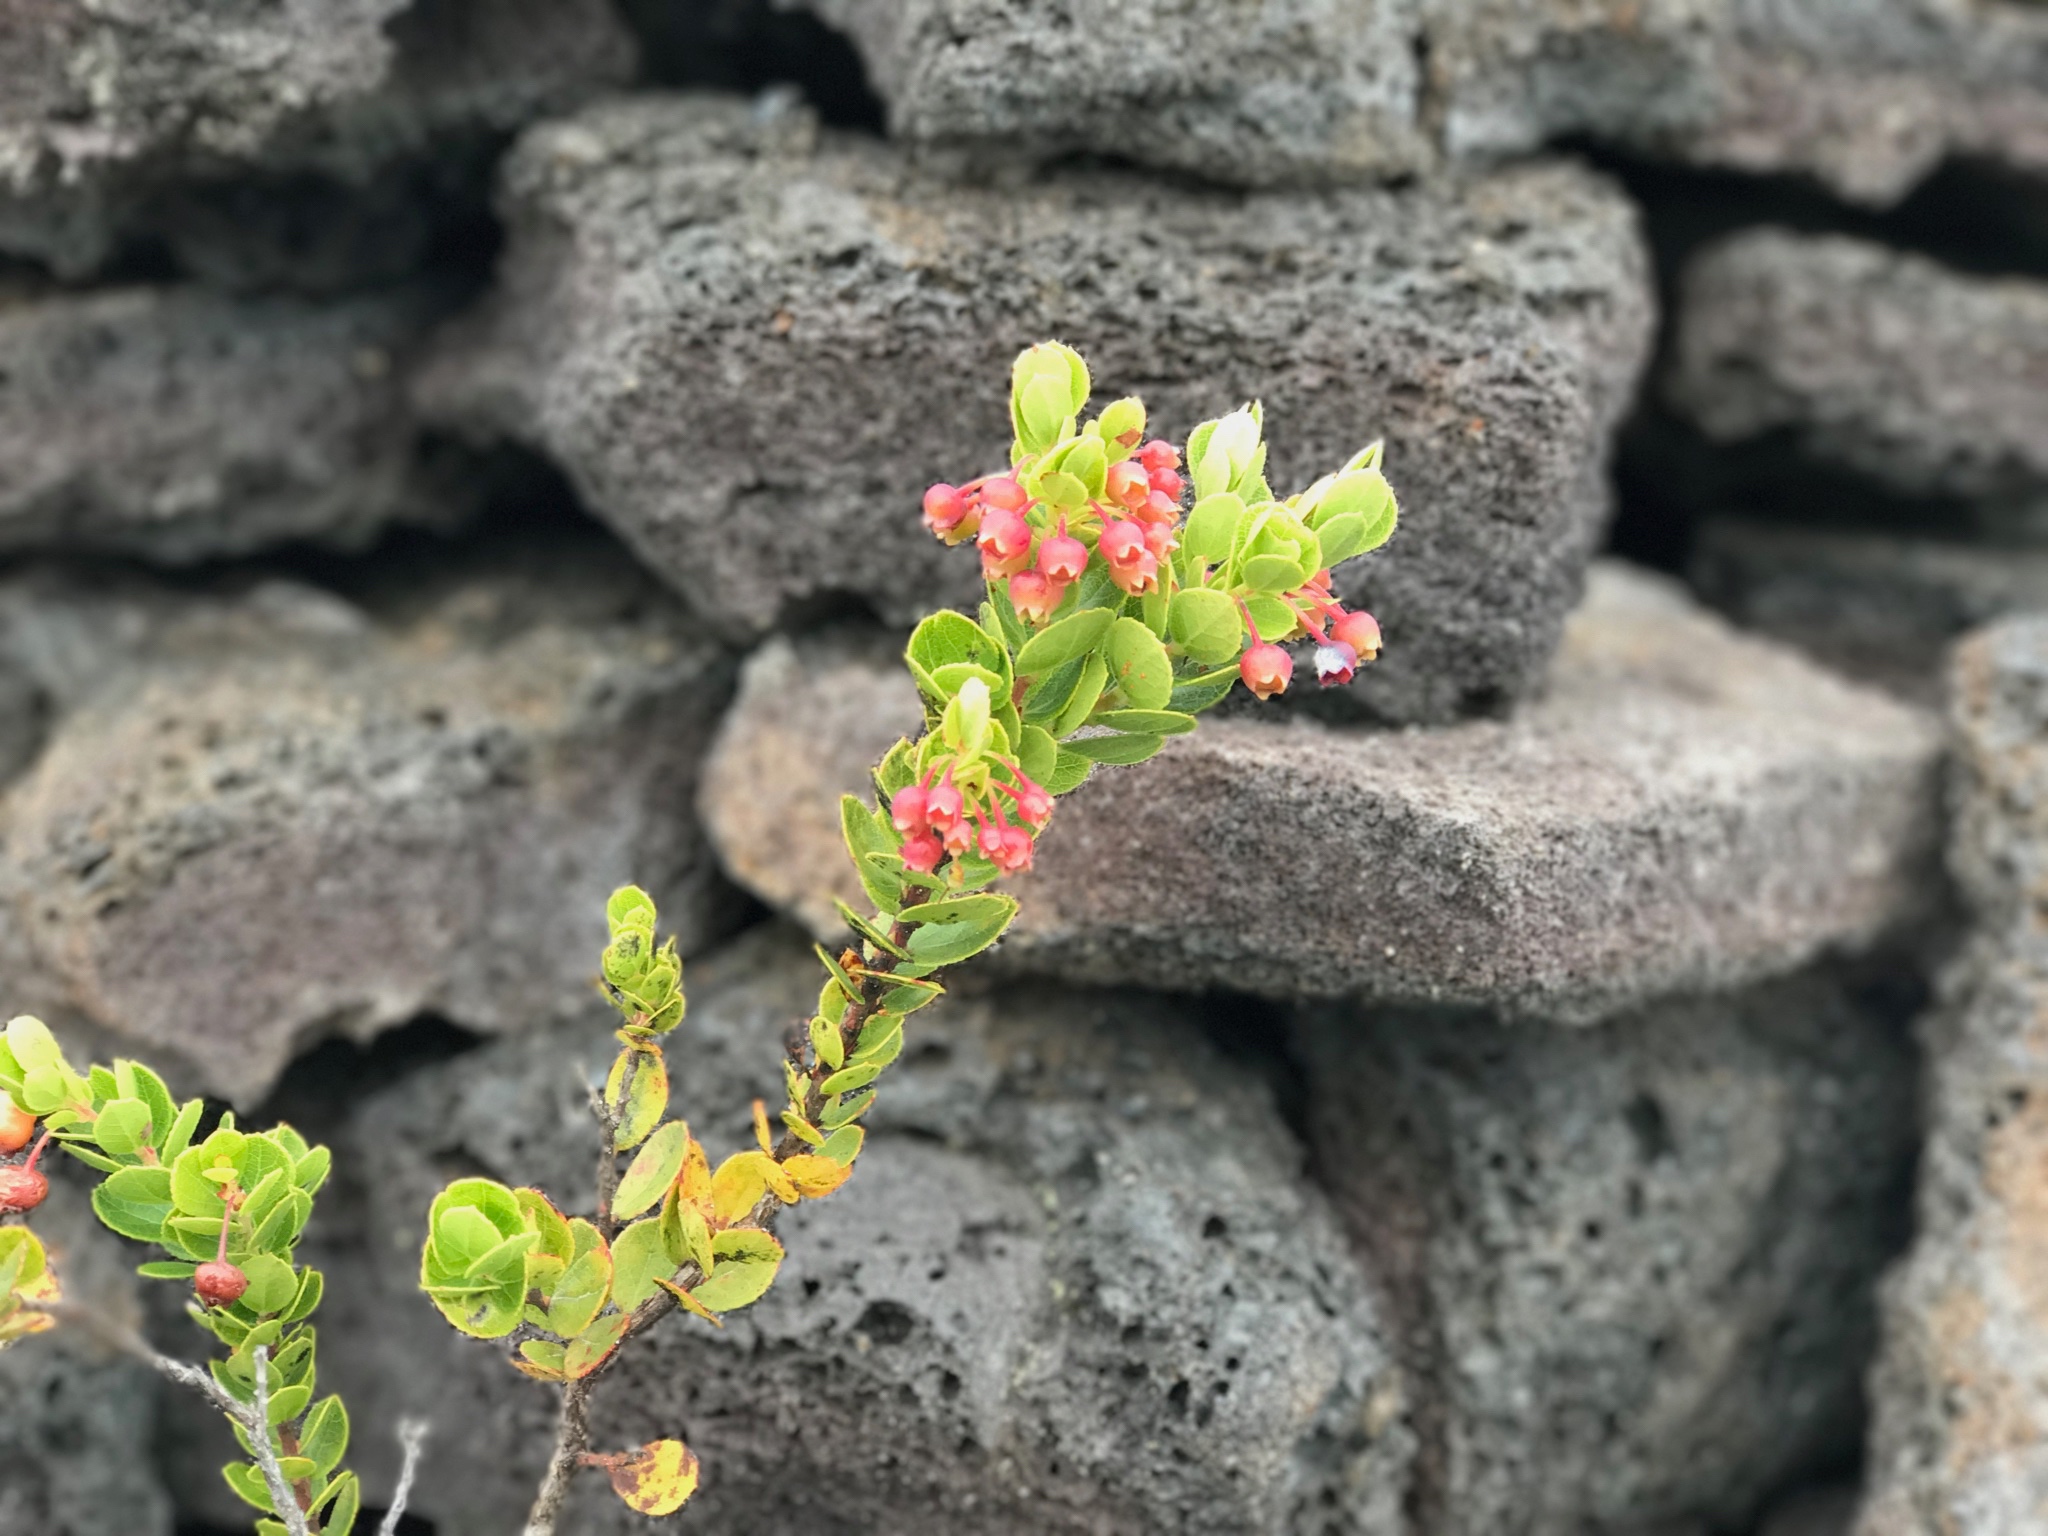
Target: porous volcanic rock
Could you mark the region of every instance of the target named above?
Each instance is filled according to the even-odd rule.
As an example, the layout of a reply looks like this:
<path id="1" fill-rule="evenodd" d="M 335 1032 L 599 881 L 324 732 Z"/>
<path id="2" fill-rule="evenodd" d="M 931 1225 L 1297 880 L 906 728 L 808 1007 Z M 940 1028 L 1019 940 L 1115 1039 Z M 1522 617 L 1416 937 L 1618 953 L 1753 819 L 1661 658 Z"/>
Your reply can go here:
<path id="1" fill-rule="evenodd" d="M 87 275 L 133 240 L 158 240 L 177 253 L 195 240 L 203 264 L 235 266 L 232 246 L 251 240 L 261 276 L 288 282 L 331 265 L 338 245 L 354 245 L 344 268 L 387 265 L 375 247 L 418 248 L 442 211 L 425 192 L 436 172 L 409 183 L 407 161 L 463 162 L 495 137 L 625 79 L 634 65 L 634 46 L 605 0 L 338 0 L 286 5 L 137 0 L 89 6 L 66 0 L 14 0 L 0 29 L 0 250 L 32 257 L 67 277 Z M 375 241 L 360 239 L 366 221 L 376 229 Z"/>
<path id="2" fill-rule="evenodd" d="M 1886 1284 L 1883 1350 L 1870 1376 L 1873 1418 L 1860 1536 L 1987 1536 L 2033 1527 L 2048 1496 L 2048 1214 L 2041 1171 L 2048 1153 L 2048 953 L 2039 895 L 2047 862 L 2048 619 L 2033 615 L 2000 621 L 1960 646 L 1951 673 L 1956 762 L 1951 864 L 1976 922 L 1970 942 L 1945 976 L 1940 1004 L 1922 1025 L 1929 1063 L 1915 1243 L 1910 1256 Z"/>
<path id="3" fill-rule="evenodd" d="M 1913 1145 L 1910 977 L 1839 975 L 1824 969 L 1717 998 L 1659 1002 L 1589 1030 L 1529 1029 L 1480 1015 L 1311 1008 L 1298 1030 L 1316 1158 L 1400 1325 L 1419 1442 L 1412 1528 L 1448 1536 L 1577 1536 L 1588 1531 L 1747 1530 L 1761 1502 L 1803 1471 L 1853 1457 L 1861 1424 L 1859 1380 L 1875 1336 L 1875 1282 L 1903 1239 Z"/>
<path id="4" fill-rule="evenodd" d="M 1927 703 L 1939 701 L 1950 642 L 1968 629 L 2009 614 L 2048 608 L 2048 550 L 1904 536 L 1862 529 L 1789 526 L 1718 517 L 1701 526 L 1695 538 L 1688 577 L 1704 598 L 1741 625 L 1796 645 L 1841 670 Z"/>
<path id="5" fill-rule="evenodd" d="M 0 301 L 0 550 L 60 546 L 132 553 L 176 563 L 243 552 L 288 539 L 361 546 L 394 518 L 443 519 L 454 509 L 425 500 L 412 473 L 415 433 L 398 375 L 442 304 L 419 288 L 324 303 L 285 298 L 229 298 L 189 286 L 141 286 Z"/>
<path id="6" fill-rule="evenodd" d="M 1402 1377 L 1391 1369 L 1364 1282 L 1261 1078 L 1224 1058 L 1184 1006 L 1136 995 L 1016 989 L 985 999 L 952 998 L 917 1016 L 913 1043 L 885 1083 L 856 1176 L 842 1192 L 789 1213 L 778 1228 L 790 1255 L 766 1300 L 728 1318 L 725 1331 L 673 1317 L 636 1342 L 598 1388 L 593 1436 L 605 1446 L 682 1433 L 706 1468 L 689 1517 L 715 1533 L 826 1529 L 990 1533 L 1400 1531 L 1408 1452 Z M 542 1186 L 571 1210 L 589 1209 L 593 1142 L 583 1083 L 613 1049 L 602 1018 L 502 1042 L 417 1076 L 364 1107 L 349 1156 L 370 1202 L 362 1257 L 332 1285 L 371 1296 L 380 1335 L 329 1371 L 371 1423 L 414 1410 L 433 1416 L 418 1507 L 452 1536 L 511 1530 L 534 1490 L 552 1432 L 551 1396 L 442 1323 L 415 1292 L 422 1213 L 452 1166 Z M 718 1156 L 747 1139 L 747 1102 L 777 1085 L 783 1030 L 814 1003 L 818 967 L 797 935 L 765 929 L 689 970 L 690 1012 L 668 1045 L 677 1106 Z M 637 1530 L 600 1478 L 579 1486 L 565 1530 Z"/>
<path id="7" fill-rule="evenodd" d="M 1921 257 L 1844 237 L 1799 235 L 1767 229 L 1739 235 L 1696 257 L 1684 275 L 1672 369 L 1664 391 L 1674 407 L 1718 443 L 1731 443 L 1780 432 L 1815 459 L 1869 476 L 1900 493 L 2025 504 L 2048 502 L 2048 283 L 1963 275 Z"/>
<path id="8" fill-rule="evenodd" d="M 853 592 L 895 623 L 971 595 L 979 577 L 972 556 L 932 541 L 916 517 L 924 485 L 993 468 L 1007 449 L 1006 380 L 1015 351 L 1048 335 L 1069 338 L 1095 366 L 1100 398 L 1141 392 L 1157 427 L 1177 435 L 1253 396 L 1266 404 L 1275 485 L 1294 489 L 1381 435 L 1406 518 L 1390 546 L 1340 573 L 1339 585 L 1375 610 L 1396 645 L 1356 689 L 1364 705 L 1404 721 L 1498 710 L 1538 679 L 1604 519 L 1606 442 L 1643 357 L 1650 307 L 1632 211 L 1604 180 L 1563 164 L 1533 166 L 1469 184 L 1244 198 L 1111 173 L 1077 173 L 1010 189 L 954 184 L 914 169 L 887 144 L 817 132 L 807 116 L 705 95 L 616 100 L 527 134 L 510 160 L 501 197 L 511 243 L 497 301 L 455 334 L 419 386 L 429 414 L 471 436 L 512 435 L 555 456 L 593 509 L 704 611 L 734 633 L 758 634 L 786 610 Z"/>
<path id="9" fill-rule="evenodd" d="M 798 0 L 855 42 L 896 134 L 931 149 L 989 159 L 1092 151 L 1242 185 L 1395 175 L 1428 165 L 1525 153 L 1570 137 L 1595 139 L 1636 153 L 1758 172 L 1808 172 L 1848 199 L 1892 203 L 1948 155 L 1972 155 L 2035 171 L 2048 170 L 2048 22 L 2026 4 L 1923 0 L 1818 0 L 1791 7 L 1768 0 L 1659 0 L 1593 7 L 1570 0 L 1297 0 L 1248 8 L 1221 0 L 1179 4 L 1094 0 L 1017 7 L 976 0 Z"/>
<path id="10" fill-rule="evenodd" d="M 41 754 L 0 799 L 0 931 L 0 950 L 28 956 L 9 980 L 13 1006 L 94 1022 L 141 1056 L 185 1067 L 192 1085 L 244 1103 L 262 1094 L 295 1051 L 323 1034 L 368 1035 L 426 1011 L 488 1033 L 543 1023 L 586 999 L 608 891 L 632 879 L 661 895 L 688 944 L 710 931 L 720 888 L 688 807 L 702 753 L 728 687 L 724 655 L 669 597 L 616 553 L 597 545 L 421 582 L 377 613 L 285 580 L 219 596 L 44 570 L 13 578 L 0 593 L 0 652 L 55 710 Z"/>
<path id="11" fill-rule="evenodd" d="M 1471 1004 L 1579 1021 L 1671 991 L 1719 988 L 1794 969 L 1821 951 L 1859 948 L 1936 906 L 1939 730 L 1931 716 L 1840 680 L 1782 648 L 1737 634 L 1660 578 L 1601 565 L 1568 628 L 1545 695 L 1509 721 L 1387 733 L 1338 728 L 1307 719 L 1215 718 L 1139 767 L 1101 771 L 1059 809 L 1032 872 L 1012 882 L 1024 909 L 996 956 L 1016 968 L 1177 988 L 1232 987 L 1281 996 L 1361 994 L 1396 1000 Z M 729 872 L 768 902 L 833 932 L 832 896 L 862 900 L 840 843 L 836 795 L 863 791 L 878 750 L 918 722 L 917 699 L 899 663 L 818 637 L 770 642 L 750 661 L 705 773 L 702 813 Z"/>

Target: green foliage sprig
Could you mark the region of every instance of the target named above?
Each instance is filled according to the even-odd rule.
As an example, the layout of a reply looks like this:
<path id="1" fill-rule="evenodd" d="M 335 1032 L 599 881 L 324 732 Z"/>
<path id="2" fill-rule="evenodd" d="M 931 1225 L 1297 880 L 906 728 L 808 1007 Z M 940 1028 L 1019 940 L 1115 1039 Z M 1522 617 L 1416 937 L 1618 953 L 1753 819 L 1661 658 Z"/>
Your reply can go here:
<path id="1" fill-rule="evenodd" d="M 622 1018 L 619 1054 L 592 1106 L 602 1133 L 594 1220 L 566 1216 L 541 1192 L 473 1178 L 454 1182 L 433 1201 L 421 1264 L 421 1286 L 453 1326 L 477 1338 L 508 1340 L 512 1365 L 563 1390 L 557 1445 L 525 1532 L 551 1536 L 572 1476 L 581 1467 L 604 1469 L 627 1504 L 648 1515 L 678 1510 L 698 1486 L 697 1458 L 673 1438 L 612 1455 L 588 1449 L 590 1390 L 631 1339 L 677 1308 L 711 1323 L 767 1293 L 785 1253 L 773 1230 L 782 1209 L 838 1190 L 858 1159 L 879 1079 L 902 1052 L 907 1018 L 942 995 L 940 973 L 994 945 L 1017 915 L 1016 899 L 990 887 L 1030 865 L 1057 803 L 1099 765 L 1143 762 L 1242 682 L 1263 700 L 1285 690 L 1293 673 L 1287 642 L 1312 638 L 1319 681 L 1342 684 L 1381 648 L 1377 622 L 1335 599 L 1329 568 L 1385 543 L 1398 515 L 1377 444 L 1284 502 L 1270 492 L 1257 404 L 1196 427 L 1185 448 L 1145 439 L 1145 408 L 1127 398 L 1082 421 L 1092 384 L 1084 361 L 1068 347 L 1049 342 L 1023 352 L 1012 371 L 1012 467 L 962 486 L 934 485 L 924 498 L 924 523 L 949 545 L 975 539 L 988 589 L 976 616 L 942 610 L 916 626 L 905 659 L 927 710 L 923 733 L 895 744 L 874 770 L 875 799 L 843 798 L 843 838 L 873 912 L 838 905 L 854 941 L 839 952 L 817 949 L 825 976 L 815 1013 L 787 1049 L 779 1129 L 757 1100 L 753 1143 L 713 1164 L 684 1121 L 667 1118 L 670 1083 L 660 1041 L 683 1017 L 682 967 L 673 942 L 657 944 L 655 905 L 632 886 L 611 897 L 601 984 Z"/>
<path id="2" fill-rule="evenodd" d="M 77 1072 L 41 1021 L 17 1016 L 0 1036 L 0 1147 L 17 1152 L 42 1127 L 25 1162 L 0 1168 L 0 1213 L 16 1219 L 41 1206 L 49 1185 L 35 1163 L 51 1144 L 103 1175 L 91 1198 L 102 1225 L 161 1254 L 140 1267 L 142 1276 L 192 1285 L 189 1315 L 226 1348 L 203 1372 L 160 1356 L 120 1326 L 65 1299 L 43 1243 L 24 1225 L 0 1226 L 0 1347 L 71 1317 L 82 1321 L 221 1406 L 249 1458 L 223 1469 L 230 1488 L 265 1515 L 257 1529 L 272 1536 L 348 1536 L 360 1508 L 360 1483 L 340 1466 L 349 1442 L 349 1418 L 339 1396 L 316 1397 L 316 1339 L 308 1320 L 323 1295 L 321 1272 L 298 1263 L 294 1254 L 330 1169 L 330 1154 L 283 1124 L 261 1132 L 244 1131 L 225 1113 L 203 1139 L 196 1139 L 204 1114 L 201 1100 L 175 1101 L 161 1076 L 130 1060 Z"/>

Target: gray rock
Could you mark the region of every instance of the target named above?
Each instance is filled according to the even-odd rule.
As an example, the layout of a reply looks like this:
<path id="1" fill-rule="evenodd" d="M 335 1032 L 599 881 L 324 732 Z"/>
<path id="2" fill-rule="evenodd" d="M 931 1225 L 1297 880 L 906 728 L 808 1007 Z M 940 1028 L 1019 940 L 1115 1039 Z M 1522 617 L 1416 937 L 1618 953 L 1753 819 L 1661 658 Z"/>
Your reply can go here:
<path id="1" fill-rule="evenodd" d="M 845 31 L 859 48 L 898 135 L 942 151 L 1045 157 L 1078 150 L 1130 158 L 1238 185 L 1391 175 L 1433 163 L 1524 153 L 1569 137 L 1590 137 L 1641 153 L 1760 172 L 1806 171 L 1851 199 L 1894 202 L 1947 155 L 1977 155 L 2037 171 L 2048 168 L 2048 23 L 2026 6 L 1943 0 L 1832 0 L 1789 7 L 1769 0 L 1664 0 L 1591 7 L 1562 0 L 1298 0 L 1256 7 L 1069 0 L 1028 8 L 970 0 L 781 0 L 806 7 Z"/>
<path id="2" fill-rule="evenodd" d="M 1684 278 L 1673 364 L 1665 390 L 1674 407 L 1723 444 L 1781 431 L 1816 459 L 1865 474 L 1900 492 L 2020 503 L 2048 501 L 2048 284 L 1964 276 L 1922 258 L 1848 239 L 1762 230 L 1735 237 L 1695 259 Z"/>
<path id="3" fill-rule="evenodd" d="M 1838 669 L 1927 703 L 1938 702 L 1950 642 L 1965 630 L 2005 615 L 2048 608 L 2048 552 L 1838 529 L 1792 527 L 1718 517 L 1704 525 L 1696 536 L 1689 574 L 1696 591 L 1738 623 L 1799 646 Z"/>
<path id="4" fill-rule="evenodd" d="M 1400 1325 L 1419 1443 L 1411 1528 L 1441 1536 L 1744 1529 L 1765 1497 L 1802 1472 L 1852 1456 L 1860 1427 L 1859 1378 L 1875 1335 L 1874 1283 L 1903 1234 L 1912 1145 L 1913 1062 L 1900 1009 L 1862 995 L 1861 981 L 1819 971 L 1719 999 L 1662 1002 L 1591 1031 L 1530 1030 L 1471 1015 L 1312 1010 L 1300 1029 L 1317 1160 Z"/>
<path id="5" fill-rule="evenodd" d="M 137 0 L 83 7 L 66 0 L 21 0 L 0 27 L 0 249 L 36 258 L 66 277 L 85 276 L 133 237 L 162 238 L 178 249 L 194 214 L 202 250 L 220 248 L 218 188 L 230 178 L 311 178 L 317 238 L 287 227 L 268 232 L 320 263 L 328 238 L 347 233 L 350 188 L 371 187 L 407 159 L 460 157 L 470 145 L 627 78 L 635 54 L 622 24 L 604 0 L 371 0 L 288 6 Z M 433 217 L 424 208 L 397 215 L 402 223 Z"/>
<path id="6" fill-rule="evenodd" d="M 2040 1024 L 2048 1005 L 2048 945 L 2038 895 L 2048 849 L 2042 744 L 2048 725 L 2048 620 L 2036 615 L 2003 621 L 1971 637 L 1958 650 L 1952 674 L 1956 764 L 1951 864 L 1976 919 L 1972 941 L 1945 977 L 1941 1004 L 1922 1025 L 1929 1062 L 1915 1248 L 1886 1286 L 1883 1349 L 1870 1377 L 1873 1410 L 1866 1498 L 1858 1536 L 1988 1536 L 2031 1528 L 2048 1493 L 2048 1291 L 2040 1258 L 2048 1233 L 2039 1169 L 2048 1150 L 2048 1041 Z"/>
<path id="7" fill-rule="evenodd" d="M 1788 651 L 1737 634 L 1657 578 L 1601 565 L 1568 629 L 1545 696 L 1510 721 L 1380 734 L 1293 720 L 1213 719 L 1140 767 L 1100 772 L 1060 808 L 1032 873 L 1013 882 L 1024 909 L 997 957 L 1015 968 L 1178 988 L 1225 986 L 1281 996 L 1364 994 L 1390 1000 L 1468 1003 L 1577 1021 L 1673 991 L 1721 988 L 1793 969 L 1821 951 L 1858 948 L 1929 913 L 1936 894 L 1938 728 L 1926 714 L 1838 680 Z M 773 642 L 751 660 L 705 772 L 702 812 L 728 871 L 765 900 L 831 933 L 833 895 L 861 900 L 840 843 L 837 795 L 862 789 L 879 750 L 918 722 L 916 699 L 900 666 L 819 640 Z"/>
<path id="8" fill-rule="evenodd" d="M 1372 1301 L 1262 1082 L 1224 1059 L 1182 1008 L 1141 997 L 1013 990 L 989 999 L 953 998 L 917 1018 L 914 1043 L 887 1082 L 856 1177 L 841 1193 L 791 1212 L 780 1228 L 790 1253 L 774 1291 L 723 1330 L 672 1318 L 635 1344 L 598 1390 L 595 1438 L 607 1447 L 680 1432 L 705 1461 L 704 1484 L 689 1515 L 701 1530 L 781 1536 L 798 1531 L 1007 1532 L 1398 1532 L 1409 1442 Z M 347 1350 L 344 1374 L 402 1360 L 350 1398 L 372 1422 L 404 1409 L 433 1414 L 419 1507 L 451 1536 L 510 1530 L 532 1495 L 551 1432 L 551 1396 L 439 1322 L 414 1291 L 423 1210 L 453 1168 L 536 1182 L 572 1208 L 588 1209 L 593 1145 L 581 1082 L 612 1050 L 601 1020 L 509 1040 L 419 1076 L 364 1107 L 351 1159 L 368 1188 L 367 1278 L 351 1274 L 340 1288 L 375 1295 L 382 1336 Z M 718 1156 L 747 1140 L 747 1101 L 775 1088 L 782 1031 L 814 1001 L 818 966 L 793 934 L 759 933 L 690 970 L 691 1009 L 671 1048 L 678 1104 Z M 598 1479 L 585 1480 L 565 1530 L 638 1530 Z"/>
<path id="9" fill-rule="evenodd" d="M 317 305 L 288 299 L 228 299 L 190 287 L 135 287 L 0 303 L 0 551 L 56 546 L 135 553 L 175 563 L 239 553 L 289 539 L 360 546 L 395 519 L 447 521 L 450 508 L 423 500 L 412 470 L 415 434 L 398 371 L 441 308 L 428 293 L 413 290 Z"/>
<path id="10" fill-rule="evenodd" d="M 722 653 L 634 567 L 603 549 L 544 551 L 535 563 L 424 581 L 369 613 L 324 592 L 272 581 L 235 596 L 177 592 L 95 576 L 28 575 L 0 590 L 0 649 L 58 710 L 41 757 L 0 799 L 0 949 L 27 955 L 17 1006 L 95 1022 L 143 1056 L 186 1067 L 194 1085 L 244 1103 L 262 1094 L 297 1049 L 329 1033 L 361 1038 L 426 1011 L 479 1031 L 517 1030 L 575 1010 L 587 996 L 605 894 L 630 879 L 658 893 L 689 944 L 713 931 L 723 897 L 688 806 L 702 753 L 728 685 Z"/>
<path id="11" fill-rule="evenodd" d="M 88 1335 L 64 1328 L 16 1342 L 0 1353 L 0 1475 L 0 1536 L 171 1536 L 172 1508 L 151 1456 L 153 1423 L 162 1386 L 153 1372 L 133 1360 L 111 1354 Z M 89 1207 L 91 1176 L 67 1158 L 55 1157 L 46 1165 L 52 1174 L 52 1192 L 31 1223 L 46 1245 L 66 1295 L 133 1325 L 140 1323 L 140 1285 L 132 1273 L 136 1254 L 98 1224 Z"/>
<path id="12" fill-rule="evenodd" d="M 1243 199 L 1109 174 L 1080 174 L 1007 190 L 953 186 L 909 168 L 887 145 L 815 133 L 807 118 L 706 96 L 615 101 L 529 134 L 511 159 L 502 196 L 512 241 L 499 297 L 424 374 L 420 394 L 432 415 L 472 435 L 512 434 L 556 456 L 593 509 L 728 632 L 757 635 L 789 607 L 852 591 L 897 623 L 976 591 L 975 561 L 930 539 L 916 517 L 924 486 L 992 468 L 1005 452 L 1007 368 L 1020 346 L 1061 334 L 1094 364 L 1102 398 L 1141 391 L 1158 427 L 1177 434 L 1251 396 L 1266 402 L 1276 485 L 1294 487 L 1380 434 L 1407 514 L 1392 544 L 1339 580 L 1383 620 L 1390 654 L 1357 688 L 1366 705 L 1405 720 L 1500 708 L 1539 678 L 1604 517 L 1606 440 L 1642 358 L 1650 309 L 1631 211 L 1604 182 L 1562 165 L 1534 167 L 1469 185 Z"/>

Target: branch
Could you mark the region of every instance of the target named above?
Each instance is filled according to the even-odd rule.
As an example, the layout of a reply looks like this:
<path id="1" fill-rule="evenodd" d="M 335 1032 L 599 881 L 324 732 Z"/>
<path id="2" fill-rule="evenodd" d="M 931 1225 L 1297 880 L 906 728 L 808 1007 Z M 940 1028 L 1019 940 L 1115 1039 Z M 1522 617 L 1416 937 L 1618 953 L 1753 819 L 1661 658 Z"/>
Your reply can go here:
<path id="1" fill-rule="evenodd" d="M 557 1522 L 573 1478 L 588 1447 L 589 1402 L 595 1378 L 587 1376 L 567 1383 L 564 1387 L 556 1443 L 550 1465 L 525 1524 L 522 1536 L 554 1536 Z"/>
<path id="2" fill-rule="evenodd" d="M 167 1379 L 202 1396 L 242 1426 L 249 1435 L 255 1460 L 270 1492 L 275 1513 L 280 1517 L 290 1536 L 310 1536 L 305 1517 L 271 1447 L 268 1422 L 267 1348 L 255 1350 L 255 1400 L 247 1405 L 234 1398 L 204 1369 L 159 1353 L 132 1328 L 84 1304 L 68 1301 L 45 1303 L 23 1299 L 24 1308 L 47 1314 L 58 1322 L 76 1324 L 112 1348 L 142 1362 Z"/>
<path id="3" fill-rule="evenodd" d="M 397 1536 L 399 1525 L 410 1496 L 420 1457 L 423 1442 L 431 1426 L 425 1420 L 407 1419 L 400 1422 L 398 1433 L 403 1451 L 402 1470 L 389 1506 L 379 1528 L 378 1536 Z"/>

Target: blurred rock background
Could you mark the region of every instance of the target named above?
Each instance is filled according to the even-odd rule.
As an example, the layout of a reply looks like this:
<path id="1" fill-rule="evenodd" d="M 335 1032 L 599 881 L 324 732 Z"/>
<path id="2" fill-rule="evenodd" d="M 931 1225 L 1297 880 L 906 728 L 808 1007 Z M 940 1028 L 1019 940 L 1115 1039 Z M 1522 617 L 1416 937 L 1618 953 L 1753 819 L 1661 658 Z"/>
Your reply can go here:
<path id="1" fill-rule="evenodd" d="M 1384 435 L 1402 532 L 1343 581 L 1384 623 L 1389 651 L 1344 694 L 1230 715 L 1140 767 L 1100 773 L 1061 814 L 1013 937 L 920 1024 L 849 1189 L 795 1215 L 783 1283 L 723 1332 L 671 1323 L 600 1396 L 599 1436 L 682 1434 L 708 1468 L 682 1529 L 738 1533 L 1270 1533 L 1274 1536 L 2016 1536 L 2048 1528 L 2048 787 L 2048 7 L 2013 0 L 0 0 L 0 1002 L 344 1152 L 318 1227 L 325 1372 L 347 1393 L 373 1504 L 391 1487 L 398 1415 L 435 1420 L 410 1531 L 480 1536 L 516 1528 L 550 1435 L 551 1404 L 411 1295 L 426 1198 L 458 1171 L 583 1193 L 602 893 L 644 883 L 693 958 L 678 1098 L 708 1141 L 735 1143 L 814 982 L 803 930 L 828 935 L 841 870 L 833 801 L 917 715 L 892 658 L 906 624 L 975 579 L 916 524 L 922 485 L 992 466 L 1005 448 L 1001 371 L 1017 347 L 1057 334 L 1174 435 L 1253 396 L 1266 401 L 1279 485 Z M 197 1536 L 245 1526 L 217 1474 L 219 1425 L 86 1347 L 35 1342 L 0 1358 L 0 1536 Z M 69 1265 L 113 1306 L 153 1315 L 111 1238 L 57 1224 Z M 567 1528 L 639 1528 L 594 1484 Z"/>

